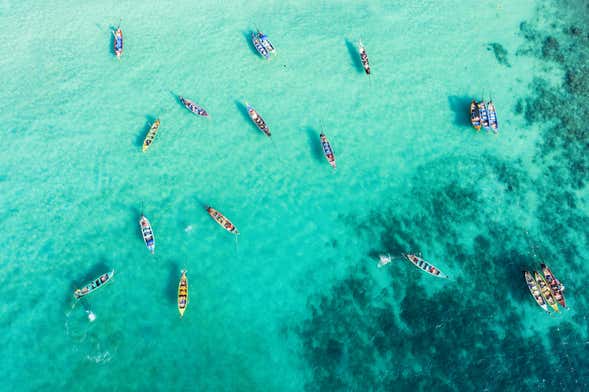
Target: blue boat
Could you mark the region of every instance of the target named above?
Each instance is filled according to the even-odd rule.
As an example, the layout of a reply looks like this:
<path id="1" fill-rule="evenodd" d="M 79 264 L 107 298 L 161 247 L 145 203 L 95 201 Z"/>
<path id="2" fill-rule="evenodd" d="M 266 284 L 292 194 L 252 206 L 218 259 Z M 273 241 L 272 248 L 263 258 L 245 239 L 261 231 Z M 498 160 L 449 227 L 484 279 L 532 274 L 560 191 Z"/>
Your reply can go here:
<path id="1" fill-rule="evenodd" d="M 328 140 L 325 135 L 321 132 L 320 137 L 321 143 L 323 150 L 325 156 L 330 165 L 335 169 L 336 167 L 336 162 L 334 153 Z"/>
<path id="2" fill-rule="evenodd" d="M 74 297 L 77 299 L 89 294 L 94 291 L 111 281 L 111 280 L 114 275 L 114 270 L 106 273 L 100 276 L 92 281 L 88 283 L 81 289 L 76 289 L 74 292 Z"/>
<path id="3" fill-rule="evenodd" d="M 208 117 L 208 112 L 203 108 L 199 105 L 190 100 L 185 98 L 179 95 L 179 99 L 185 107 L 193 113 L 204 117 Z"/>
<path id="4" fill-rule="evenodd" d="M 144 240 L 146 246 L 150 253 L 154 254 L 155 248 L 155 240 L 151 225 L 148 219 L 143 215 L 142 215 L 139 221 L 142 236 Z"/>
<path id="5" fill-rule="evenodd" d="M 123 34 L 121 29 L 117 28 L 115 32 L 113 32 L 114 37 L 113 48 L 114 46 L 115 55 L 119 60 L 123 52 Z"/>
<path id="6" fill-rule="evenodd" d="M 276 50 L 275 48 L 270 41 L 267 35 L 258 30 L 257 34 L 259 39 L 261 43 L 267 51 L 271 54 L 275 54 Z"/>
<path id="7" fill-rule="evenodd" d="M 492 101 L 489 101 L 487 106 L 488 110 L 489 124 L 494 133 L 498 133 L 498 122 L 496 112 L 494 105 Z"/>
<path id="8" fill-rule="evenodd" d="M 258 33 L 256 33 L 252 32 L 251 36 L 252 40 L 252 42 L 254 46 L 260 55 L 266 59 L 269 59 L 270 55 L 269 51 L 268 50 L 264 45 L 260 39 Z"/>
<path id="9" fill-rule="evenodd" d="M 486 105 L 483 100 L 477 104 L 477 105 L 481 123 L 483 128 L 485 129 L 489 129 L 489 116 L 488 111 Z"/>

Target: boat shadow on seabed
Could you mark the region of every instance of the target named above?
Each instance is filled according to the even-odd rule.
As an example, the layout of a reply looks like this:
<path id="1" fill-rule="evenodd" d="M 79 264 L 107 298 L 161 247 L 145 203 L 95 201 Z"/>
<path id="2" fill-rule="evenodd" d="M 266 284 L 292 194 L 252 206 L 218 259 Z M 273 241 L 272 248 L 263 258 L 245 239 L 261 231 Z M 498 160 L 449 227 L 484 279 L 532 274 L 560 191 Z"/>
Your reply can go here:
<path id="1" fill-rule="evenodd" d="M 252 31 L 250 30 L 246 31 L 242 31 L 243 36 L 246 41 L 248 45 L 248 46 L 252 52 L 253 53 L 257 56 L 259 56 L 259 54 L 254 45 L 252 41 L 252 36 L 251 38 Z"/>
<path id="2" fill-rule="evenodd" d="M 324 154 L 321 146 L 320 137 L 320 133 L 312 127 L 306 127 L 307 140 L 312 157 L 319 162 L 323 163 L 324 158 Z"/>
<path id="3" fill-rule="evenodd" d="M 157 119 L 152 116 L 146 116 L 146 122 L 144 126 L 140 132 L 138 133 L 136 138 L 134 144 L 137 147 L 142 147 L 145 138 L 152 125 L 156 120 Z"/>
<path id="4" fill-rule="evenodd" d="M 472 98 L 467 96 L 458 96 L 454 95 L 448 97 L 448 102 L 450 109 L 455 113 L 454 122 L 455 125 L 461 127 L 471 127 L 469 109 Z"/>
<path id="5" fill-rule="evenodd" d="M 348 50 L 351 60 L 351 62 L 354 67 L 358 73 L 362 73 L 363 74 L 365 72 L 363 66 L 361 62 L 360 55 L 357 47 L 353 42 L 346 38 L 345 41 L 346 46 Z"/>
<path id="6" fill-rule="evenodd" d="M 169 262 L 169 271 L 168 278 L 166 282 L 166 286 L 163 294 L 166 299 L 171 303 L 176 303 L 177 297 L 178 284 L 181 275 L 180 268 L 179 264 L 175 262 Z"/>

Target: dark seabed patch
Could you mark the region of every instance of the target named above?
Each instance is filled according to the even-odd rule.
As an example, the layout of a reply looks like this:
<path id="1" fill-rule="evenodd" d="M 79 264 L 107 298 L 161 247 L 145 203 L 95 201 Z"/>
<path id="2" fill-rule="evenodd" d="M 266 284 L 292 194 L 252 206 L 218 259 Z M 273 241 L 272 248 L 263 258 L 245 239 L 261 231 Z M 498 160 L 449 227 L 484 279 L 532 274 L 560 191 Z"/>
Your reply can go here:
<path id="1" fill-rule="evenodd" d="M 498 63 L 503 65 L 507 67 L 511 67 L 507 59 L 508 53 L 507 51 L 501 44 L 493 42 L 494 43 L 489 43 L 487 48 L 488 50 L 492 50 Z"/>
<path id="2" fill-rule="evenodd" d="M 411 191 L 412 208 L 408 211 L 392 203 L 365 217 L 345 217 L 360 236 L 375 244 L 371 256 L 385 251 L 392 254 L 434 246 L 444 250 L 445 265 L 458 276 L 454 281 L 435 280 L 408 265 L 392 264 L 377 272 L 387 275 L 388 285 L 377 279 L 365 260 L 359 260 L 346 277 L 308 302 L 308 317 L 297 327 L 303 348 L 302 355 L 312 375 L 305 388 L 310 391 L 366 390 L 371 391 L 508 391 L 589 391 L 589 372 L 587 312 L 588 304 L 581 285 L 587 278 L 586 258 L 589 241 L 589 219 L 585 212 L 589 156 L 589 38 L 581 26 L 589 25 L 586 12 L 566 13 L 562 8 L 550 7 L 546 18 L 554 23 L 526 22 L 520 26 L 526 43 L 516 54 L 536 57 L 550 66 L 562 68 L 563 76 L 560 86 L 538 74 L 530 86 L 530 94 L 519 99 L 515 112 L 523 116 L 529 124 L 539 125 L 541 132 L 533 164 L 540 174 L 529 174 L 519 157 L 509 161 L 486 155 L 476 161 L 457 156 L 432 162 L 426 167 L 418 168 L 411 183 L 430 184 Z M 569 277 L 567 292 L 574 300 L 575 311 L 555 316 L 557 327 L 545 322 L 546 315 L 534 303 L 522 278 L 522 270 L 538 269 L 541 261 L 559 265 L 562 275 Z M 499 44 L 490 44 L 499 62 L 509 67 L 505 51 Z M 569 9 L 588 9 L 583 2 L 568 1 Z M 460 97 L 454 97 L 449 106 L 461 106 Z"/>

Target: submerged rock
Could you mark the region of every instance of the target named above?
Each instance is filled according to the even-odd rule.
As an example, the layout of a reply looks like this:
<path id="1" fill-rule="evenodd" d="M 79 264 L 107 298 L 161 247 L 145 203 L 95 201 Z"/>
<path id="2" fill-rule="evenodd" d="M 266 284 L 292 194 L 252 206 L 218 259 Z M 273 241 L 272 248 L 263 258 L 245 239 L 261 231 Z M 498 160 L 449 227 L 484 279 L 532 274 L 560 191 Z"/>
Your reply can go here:
<path id="1" fill-rule="evenodd" d="M 497 43 L 490 43 L 488 46 L 488 50 L 492 50 L 494 54 L 497 61 L 501 64 L 508 67 L 511 67 L 507 59 L 508 52 L 507 51 L 501 44 Z"/>

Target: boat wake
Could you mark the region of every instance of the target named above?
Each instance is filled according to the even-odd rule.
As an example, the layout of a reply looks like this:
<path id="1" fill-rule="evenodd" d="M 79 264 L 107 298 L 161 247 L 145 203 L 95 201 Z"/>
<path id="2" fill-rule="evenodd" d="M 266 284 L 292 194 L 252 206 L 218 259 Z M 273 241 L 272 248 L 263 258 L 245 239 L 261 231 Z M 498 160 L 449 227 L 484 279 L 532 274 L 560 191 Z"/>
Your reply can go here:
<path id="1" fill-rule="evenodd" d="M 112 358 L 109 352 L 105 351 L 104 353 L 100 353 L 96 355 L 92 355 L 88 354 L 86 357 L 86 359 L 92 362 L 97 363 L 105 363 L 109 362 Z"/>
<path id="2" fill-rule="evenodd" d="M 388 254 L 384 255 L 385 254 L 380 254 L 379 257 L 379 261 L 377 265 L 378 268 L 380 268 L 388 264 L 392 261 L 392 257 Z"/>
<path id="3" fill-rule="evenodd" d="M 87 327 L 85 319 L 80 318 L 78 315 L 72 317 L 73 310 L 66 313 L 66 319 L 64 324 L 66 335 L 74 340 L 79 343 L 84 342 L 87 336 Z"/>

